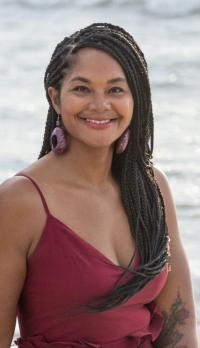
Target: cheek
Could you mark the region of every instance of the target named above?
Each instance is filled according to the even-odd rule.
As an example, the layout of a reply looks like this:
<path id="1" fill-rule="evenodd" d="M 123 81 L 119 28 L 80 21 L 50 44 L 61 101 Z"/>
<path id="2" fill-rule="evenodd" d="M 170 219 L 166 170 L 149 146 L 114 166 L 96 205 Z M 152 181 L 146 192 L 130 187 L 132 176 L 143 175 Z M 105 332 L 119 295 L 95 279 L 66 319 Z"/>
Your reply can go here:
<path id="1" fill-rule="evenodd" d="M 132 116 L 134 109 L 134 100 L 131 98 L 130 98 L 128 103 L 128 107 L 130 111 L 131 115 Z"/>
<path id="2" fill-rule="evenodd" d="M 133 114 L 134 106 L 134 102 L 132 98 L 127 98 L 121 102 L 119 106 L 121 110 L 121 113 L 125 115 L 124 116 L 131 118 Z"/>
<path id="3" fill-rule="evenodd" d="M 64 97 L 66 98 L 62 100 L 61 107 L 61 111 L 62 115 L 66 117 L 68 115 L 75 115 L 80 112 L 83 108 L 85 103 L 82 100 L 78 99 L 74 96 L 70 96 L 68 97 Z"/>

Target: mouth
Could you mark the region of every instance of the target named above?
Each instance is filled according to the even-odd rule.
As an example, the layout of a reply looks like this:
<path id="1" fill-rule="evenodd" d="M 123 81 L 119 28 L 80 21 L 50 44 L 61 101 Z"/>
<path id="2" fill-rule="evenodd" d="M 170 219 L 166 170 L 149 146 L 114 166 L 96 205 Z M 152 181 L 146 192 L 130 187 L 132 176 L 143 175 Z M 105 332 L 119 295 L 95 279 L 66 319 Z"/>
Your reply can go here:
<path id="1" fill-rule="evenodd" d="M 81 123 L 85 125 L 87 127 L 98 130 L 98 129 L 101 130 L 106 129 L 112 126 L 117 123 L 118 118 L 114 117 L 113 118 L 105 117 L 98 118 L 92 117 L 84 117 L 77 115 L 77 117 Z"/>
<path id="2" fill-rule="evenodd" d="M 117 118 L 94 118 L 82 117 L 78 116 L 78 118 L 87 123 L 100 125 L 103 124 L 101 125 L 112 123 L 117 121 Z"/>

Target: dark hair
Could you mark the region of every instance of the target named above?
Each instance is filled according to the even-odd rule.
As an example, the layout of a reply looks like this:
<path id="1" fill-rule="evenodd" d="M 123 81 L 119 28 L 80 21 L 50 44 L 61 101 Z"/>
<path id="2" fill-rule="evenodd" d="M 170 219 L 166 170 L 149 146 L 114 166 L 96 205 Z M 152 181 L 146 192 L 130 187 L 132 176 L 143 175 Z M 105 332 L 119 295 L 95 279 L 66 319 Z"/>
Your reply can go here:
<path id="1" fill-rule="evenodd" d="M 134 110 L 130 128 L 130 139 L 126 150 L 119 155 L 113 153 L 112 174 L 120 186 L 122 201 L 127 214 L 132 235 L 136 244 L 136 249 L 140 257 L 140 264 L 136 270 L 132 271 L 127 267 L 124 272 L 132 272 L 132 277 L 125 284 L 116 286 L 113 291 L 87 307 L 96 311 L 104 311 L 125 302 L 140 290 L 152 279 L 161 272 L 168 260 L 168 237 L 163 199 L 153 173 L 152 163 L 153 141 L 153 117 L 150 86 L 148 76 L 147 64 L 143 54 L 132 36 L 123 29 L 115 25 L 104 23 L 95 23 L 67 37 L 57 45 L 46 70 L 44 81 L 49 107 L 43 143 L 39 158 L 51 151 L 50 136 L 56 125 L 57 116 L 48 94 L 48 87 L 52 86 L 60 91 L 63 79 L 73 63 L 73 55 L 82 48 L 87 47 L 103 50 L 119 62 L 125 74 L 134 99 Z"/>

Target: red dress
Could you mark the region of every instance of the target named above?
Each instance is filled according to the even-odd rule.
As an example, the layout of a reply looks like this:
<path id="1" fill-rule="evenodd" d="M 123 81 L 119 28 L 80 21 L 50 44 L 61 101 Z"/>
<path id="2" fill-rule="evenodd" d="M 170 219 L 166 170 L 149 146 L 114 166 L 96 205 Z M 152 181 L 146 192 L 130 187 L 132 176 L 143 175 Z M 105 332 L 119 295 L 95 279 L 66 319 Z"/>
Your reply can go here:
<path id="1" fill-rule="evenodd" d="M 47 216 L 46 224 L 36 249 L 27 261 L 27 274 L 18 304 L 18 318 L 21 337 L 14 342 L 21 348 L 81 348 L 85 347 L 96 348 L 152 348 L 152 343 L 158 336 L 162 328 L 163 318 L 159 309 L 153 301 L 158 295 L 166 282 L 168 270 L 166 265 L 161 273 L 152 280 L 142 289 L 125 303 L 117 307 L 103 312 L 93 313 L 80 309 L 79 305 L 93 301 L 96 297 L 107 294 L 114 286 L 118 282 L 127 280 L 131 275 L 128 271 L 122 279 L 123 268 L 114 264 L 108 258 L 50 213 L 42 192 L 34 180 L 21 172 L 19 175 L 25 176 L 31 180 L 41 197 Z M 138 255 L 132 267 L 136 269 L 140 261 Z"/>

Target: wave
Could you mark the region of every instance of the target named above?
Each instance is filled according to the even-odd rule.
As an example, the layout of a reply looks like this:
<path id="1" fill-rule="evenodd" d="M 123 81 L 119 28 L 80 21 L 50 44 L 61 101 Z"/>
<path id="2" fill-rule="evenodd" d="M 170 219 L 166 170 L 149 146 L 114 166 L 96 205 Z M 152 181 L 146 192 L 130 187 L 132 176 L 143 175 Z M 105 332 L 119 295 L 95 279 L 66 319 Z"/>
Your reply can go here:
<path id="1" fill-rule="evenodd" d="M 163 4 L 163 0 L 74 0 L 73 2 L 70 0 L 0 0 L 0 6 L 10 6 L 30 8 L 37 9 L 50 9 L 72 7 L 80 7 L 84 6 L 91 7 L 104 7 L 112 5 L 116 7 L 127 6 L 136 6 L 140 8 L 147 13 L 156 16 L 169 18 L 170 17 L 176 17 L 192 15 L 200 15 L 200 5 L 199 0 L 191 0 L 187 1 L 179 0 L 166 0 Z"/>
<path id="2" fill-rule="evenodd" d="M 179 0 L 166 0 L 163 4 L 163 0 L 146 0 L 146 5 L 145 7 L 147 11 L 148 12 L 152 14 L 157 15 L 160 17 L 166 17 L 166 18 L 170 17 L 174 18 L 175 17 L 181 17 L 191 15 L 199 15 L 200 13 L 200 4 L 199 0 L 191 0 L 187 1 Z"/>

